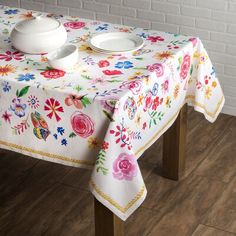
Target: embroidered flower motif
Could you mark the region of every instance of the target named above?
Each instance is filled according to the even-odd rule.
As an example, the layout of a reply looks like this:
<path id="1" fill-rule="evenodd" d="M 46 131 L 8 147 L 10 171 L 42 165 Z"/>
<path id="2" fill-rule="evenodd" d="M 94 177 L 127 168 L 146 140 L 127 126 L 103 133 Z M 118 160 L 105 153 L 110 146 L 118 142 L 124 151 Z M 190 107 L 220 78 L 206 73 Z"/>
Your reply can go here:
<path id="1" fill-rule="evenodd" d="M 12 115 L 6 111 L 2 114 L 2 118 L 6 121 L 5 122 L 11 123 L 11 117 Z"/>
<path id="2" fill-rule="evenodd" d="M 90 149 L 94 149 L 98 147 L 99 147 L 99 143 L 98 139 L 94 137 L 90 137 L 89 139 L 88 137 L 88 146 Z"/>
<path id="3" fill-rule="evenodd" d="M 111 76 L 116 75 L 120 75 L 123 73 L 121 71 L 117 70 L 103 70 L 102 72 L 106 75 Z"/>
<path id="4" fill-rule="evenodd" d="M 136 95 L 141 91 L 142 87 L 142 82 L 138 80 L 134 80 L 130 81 L 127 81 L 123 82 L 121 86 L 119 87 L 122 88 L 127 88 L 132 91 L 133 94 Z"/>
<path id="5" fill-rule="evenodd" d="M 72 113 L 71 119 L 71 123 L 73 131 L 78 135 L 83 138 L 86 138 L 92 135 L 94 131 L 94 123 L 90 117 L 83 113 L 78 111 L 73 114 Z"/>
<path id="6" fill-rule="evenodd" d="M 109 61 L 105 60 L 101 60 L 98 62 L 98 66 L 101 68 L 106 67 L 110 65 Z"/>
<path id="7" fill-rule="evenodd" d="M 53 116 L 55 116 L 57 122 L 61 120 L 60 115 L 59 117 L 58 112 L 64 112 L 63 107 L 60 105 L 59 101 L 55 100 L 54 98 L 49 98 L 51 99 L 47 99 L 45 103 L 46 105 L 44 106 L 44 110 L 46 111 L 50 111 L 50 113 L 46 115 L 51 119 L 52 119 Z"/>
<path id="8" fill-rule="evenodd" d="M 74 105 L 77 109 L 82 109 L 83 107 L 82 101 L 81 100 L 82 96 L 80 96 L 73 94 L 69 94 L 65 99 L 65 104 L 68 106 Z"/>
<path id="9" fill-rule="evenodd" d="M 68 143 L 66 139 L 65 138 L 61 140 L 61 145 L 64 146 L 62 145 L 67 146 Z"/>
<path id="10" fill-rule="evenodd" d="M 134 155 L 129 155 L 126 153 L 121 153 L 113 163 L 113 177 L 119 180 L 126 180 L 131 181 L 137 174 L 138 169 L 137 167 L 137 163 L 136 159 Z"/>
<path id="11" fill-rule="evenodd" d="M 8 51 L 7 50 L 5 54 L 0 54 L 0 60 L 11 61 L 13 59 L 20 61 L 18 60 L 22 60 L 22 59 L 24 55 L 25 54 L 20 53 L 22 52 L 16 51 L 14 52 Z"/>
<path id="12" fill-rule="evenodd" d="M 35 75 L 33 74 L 28 73 L 26 74 L 22 74 L 18 75 L 17 80 L 20 81 L 27 81 L 34 80 L 35 79 Z"/>
<path id="13" fill-rule="evenodd" d="M 128 69 L 133 67 L 133 63 L 129 61 L 125 61 L 123 62 L 118 62 L 115 64 L 115 68 L 122 69 L 122 68 L 127 69 Z"/>
<path id="14" fill-rule="evenodd" d="M 4 81 L 1 83 L 3 91 L 5 92 L 9 92 L 11 90 L 11 86 L 8 81 Z"/>
<path id="15" fill-rule="evenodd" d="M 31 95 L 28 97 L 28 101 L 27 101 L 29 106 L 32 108 L 36 109 L 40 106 L 39 101 L 37 97 L 33 95 Z"/>
<path id="16" fill-rule="evenodd" d="M 85 22 L 75 21 L 71 22 L 68 22 L 64 23 L 64 26 L 68 28 L 75 29 L 79 29 L 84 27 L 85 26 Z"/>
<path id="17" fill-rule="evenodd" d="M 165 41 L 163 40 L 165 39 L 160 36 L 148 36 L 147 40 L 151 40 L 149 41 L 156 43 L 154 42 L 161 41 Z"/>
<path id="18" fill-rule="evenodd" d="M 64 76 L 65 74 L 65 72 L 61 70 L 55 69 L 49 69 L 45 70 L 46 71 L 39 73 L 42 75 L 46 78 L 56 79 Z"/>
<path id="19" fill-rule="evenodd" d="M 155 72 L 157 77 L 161 77 L 164 73 L 164 69 L 163 65 L 159 63 L 154 63 L 156 64 L 149 65 L 147 66 L 147 70 L 151 72 Z"/>
<path id="20" fill-rule="evenodd" d="M 152 95 L 155 96 L 157 95 L 158 91 L 158 87 L 159 87 L 158 83 L 155 83 L 153 86 L 152 91 Z"/>
<path id="21" fill-rule="evenodd" d="M 26 104 L 22 104 L 21 101 L 21 99 L 20 98 L 14 98 L 12 101 L 12 105 L 10 107 L 11 110 L 15 112 L 13 113 L 19 117 L 21 117 L 25 116 L 25 114 Z"/>
<path id="22" fill-rule="evenodd" d="M 15 67 L 12 65 L 7 64 L 3 66 L 0 66 L 0 75 L 3 76 L 7 76 L 9 72 L 10 73 L 14 73 L 16 71 L 16 67 Z"/>
<path id="23" fill-rule="evenodd" d="M 186 54 L 183 59 L 183 60 L 180 71 L 180 77 L 181 79 L 185 79 L 187 76 L 189 71 L 190 65 L 190 55 Z"/>

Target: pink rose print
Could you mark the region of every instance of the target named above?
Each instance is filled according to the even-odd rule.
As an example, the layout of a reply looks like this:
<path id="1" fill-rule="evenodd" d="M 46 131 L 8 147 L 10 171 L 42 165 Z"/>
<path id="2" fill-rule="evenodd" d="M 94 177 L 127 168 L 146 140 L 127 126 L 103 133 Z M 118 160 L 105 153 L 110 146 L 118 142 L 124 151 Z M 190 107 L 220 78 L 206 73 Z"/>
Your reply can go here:
<path id="1" fill-rule="evenodd" d="M 136 159 L 134 155 L 129 155 L 126 153 L 121 153 L 113 163 L 113 177 L 119 180 L 123 180 L 123 179 L 131 181 L 137 174 L 137 163 Z"/>
<path id="2" fill-rule="evenodd" d="M 180 77 L 181 79 L 185 79 L 187 76 L 189 71 L 190 65 L 190 57 L 189 55 L 185 55 L 183 59 L 183 64 L 182 62 L 180 73 Z"/>
<path id="3" fill-rule="evenodd" d="M 152 92 L 150 92 L 152 91 L 148 92 L 145 98 L 145 102 L 144 107 L 143 109 L 145 110 L 143 111 L 147 111 L 151 106 L 153 101 L 152 100 Z"/>
<path id="4" fill-rule="evenodd" d="M 20 53 L 22 52 L 16 51 L 14 52 L 8 51 L 7 50 L 5 54 L 0 54 L 0 60 L 11 61 L 13 59 L 18 60 L 18 61 L 23 59 L 24 54 Z"/>
<path id="5" fill-rule="evenodd" d="M 100 68 L 109 66 L 110 65 L 109 61 L 105 60 L 100 60 L 98 63 L 98 65 Z"/>
<path id="6" fill-rule="evenodd" d="M 122 72 L 118 70 L 103 70 L 102 72 L 106 75 L 110 76 L 114 75 L 118 75 L 122 74 Z"/>
<path id="7" fill-rule="evenodd" d="M 194 48 L 196 45 L 198 40 L 196 39 L 198 38 L 190 38 L 189 41 L 192 42 Z"/>
<path id="8" fill-rule="evenodd" d="M 65 72 L 61 70 L 55 69 L 48 69 L 40 73 L 42 75 L 46 78 L 55 79 L 62 77 L 65 75 Z"/>
<path id="9" fill-rule="evenodd" d="M 77 111 L 78 112 L 73 113 L 71 117 L 71 123 L 73 131 L 78 135 L 83 138 L 86 138 L 92 135 L 94 131 L 94 123 L 89 116 L 86 115 L 81 112 Z"/>
<path id="10" fill-rule="evenodd" d="M 68 22 L 64 23 L 64 26 L 68 28 L 75 29 L 79 29 L 84 27 L 85 26 L 85 22 L 73 21 L 75 22 Z"/>
<path id="11" fill-rule="evenodd" d="M 142 84 L 141 81 L 137 80 L 132 80 L 134 81 L 127 81 L 123 82 L 121 86 L 119 87 L 122 88 L 127 88 L 132 91 L 133 94 L 136 95 L 140 93 L 138 92 L 140 92 L 142 88 Z"/>
<path id="12" fill-rule="evenodd" d="M 156 64 L 149 65 L 147 66 L 147 70 L 151 72 L 152 72 L 156 71 L 155 72 L 157 76 L 157 77 L 161 77 L 164 73 L 164 69 L 163 65 L 159 63 L 154 63 Z"/>
<path id="13" fill-rule="evenodd" d="M 163 41 L 165 41 L 163 40 L 165 39 L 160 36 L 150 36 L 146 39 L 149 40 L 152 42 Z"/>

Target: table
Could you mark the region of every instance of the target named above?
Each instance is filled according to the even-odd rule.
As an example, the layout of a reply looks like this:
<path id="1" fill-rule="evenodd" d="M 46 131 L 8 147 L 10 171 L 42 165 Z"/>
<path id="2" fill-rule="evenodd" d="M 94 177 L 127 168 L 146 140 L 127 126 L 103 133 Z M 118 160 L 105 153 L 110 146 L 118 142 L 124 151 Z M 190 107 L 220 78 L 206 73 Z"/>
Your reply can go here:
<path id="1" fill-rule="evenodd" d="M 11 47 L 9 36 L 10 31 L 18 21 L 32 17 L 32 11 L 0 6 L 0 115 L 1 119 L 0 130 L 0 147 L 40 159 L 77 167 L 91 168 L 90 190 L 95 197 L 95 223 L 96 235 L 123 235 L 123 223 L 140 205 L 145 199 L 147 192 L 137 160 L 147 148 L 153 144 L 164 133 L 163 162 L 163 175 L 169 178 L 178 180 L 184 168 L 185 154 L 186 124 L 186 104 L 193 106 L 196 111 L 202 112 L 207 120 L 214 122 L 223 107 L 225 100 L 218 80 L 211 62 L 199 38 L 179 35 L 144 29 L 82 19 L 74 17 L 48 14 L 49 17 L 54 17 L 60 20 L 66 28 L 68 33 L 68 42 L 76 44 L 79 49 L 79 60 L 77 65 L 69 72 L 53 69 L 48 67 L 46 55 L 30 55 L 19 52 Z M 88 46 L 87 41 L 91 34 L 111 31 L 125 32 L 136 34 L 143 38 L 145 43 L 143 48 L 132 53 L 111 55 L 100 54 L 92 51 Z"/>

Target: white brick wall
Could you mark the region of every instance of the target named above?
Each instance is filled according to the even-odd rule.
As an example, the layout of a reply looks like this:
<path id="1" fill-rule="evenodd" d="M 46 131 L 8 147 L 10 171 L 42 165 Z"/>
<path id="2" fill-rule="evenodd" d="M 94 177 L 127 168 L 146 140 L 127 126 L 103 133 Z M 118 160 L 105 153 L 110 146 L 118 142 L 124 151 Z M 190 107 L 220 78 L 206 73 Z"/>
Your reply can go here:
<path id="1" fill-rule="evenodd" d="M 117 23 L 158 30 L 197 36 L 201 38 L 210 56 L 222 85 L 226 98 L 226 103 L 223 112 L 234 115 L 236 115 L 236 0 L 0 0 L 0 4 L 37 10 L 45 11 L 62 14 L 68 14 L 85 18 L 101 20 Z"/>

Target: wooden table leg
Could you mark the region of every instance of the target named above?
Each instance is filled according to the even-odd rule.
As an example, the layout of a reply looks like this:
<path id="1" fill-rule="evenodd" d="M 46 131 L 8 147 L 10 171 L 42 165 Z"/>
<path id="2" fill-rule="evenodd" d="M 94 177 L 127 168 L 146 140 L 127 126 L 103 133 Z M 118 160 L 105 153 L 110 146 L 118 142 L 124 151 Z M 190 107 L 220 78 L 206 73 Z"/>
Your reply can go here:
<path id="1" fill-rule="evenodd" d="M 95 236 L 124 236 L 124 222 L 119 218 L 115 215 L 107 208 L 95 198 L 94 197 L 95 217 Z"/>
<path id="2" fill-rule="evenodd" d="M 164 133 L 163 146 L 163 176 L 167 178 L 175 180 L 179 180 L 184 171 L 185 167 L 186 147 L 186 142 L 187 120 L 187 104 L 185 104 L 180 111 L 180 112 L 176 120 L 170 128 Z"/>

